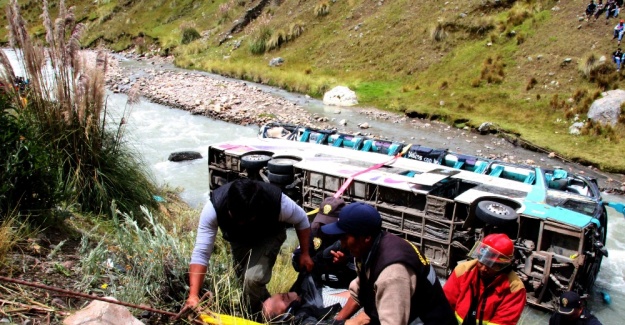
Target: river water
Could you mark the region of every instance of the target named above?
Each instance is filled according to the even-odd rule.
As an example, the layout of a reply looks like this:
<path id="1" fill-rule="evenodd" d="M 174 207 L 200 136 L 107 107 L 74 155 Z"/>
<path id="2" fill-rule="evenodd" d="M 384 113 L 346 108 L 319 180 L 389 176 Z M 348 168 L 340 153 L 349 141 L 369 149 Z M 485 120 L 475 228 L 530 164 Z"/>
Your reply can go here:
<path id="1" fill-rule="evenodd" d="M 192 206 L 199 209 L 208 198 L 208 164 L 206 156 L 208 146 L 212 143 L 255 136 L 259 127 L 248 127 L 226 123 L 201 116 L 192 115 L 188 112 L 144 101 L 130 107 L 126 106 L 127 96 L 109 92 L 107 98 L 107 113 L 114 124 L 126 113 L 125 139 L 128 145 L 136 149 L 159 184 L 182 188 L 181 197 Z M 339 120 L 344 118 L 355 124 L 366 121 L 373 125 L 376 132 L 387 134 L 391 138 L 410 141 L 434 147 L 447 147 L 455 151 L 461 148 L 467 153 L 474 153 L 479 150 L 488 150 L 498 146 L 512 155 L 532 159 L 545 165 L 565 165 L 574 170 L 587 170 L 582 166 L 552 161 L 544 154 L 539 154 L 510 146 L 493 137 L 474 136 L 443 126 L 423 128 L 410 123 L 403 125 L 384 120 L 370 120 L 360 113 L 359 108 L 342 108 L 339 116 L 336 108 L 323 106 L 320 101 L 310 99 L 300 95 L 261 85 L 257 86 L 278 96 L 282 96 L 303 106 L 315 113 Z M 625 319 L 625 311 L 618 306 L 625 306 L 625 271 L 623 267 L 625 259 L 625 218 L 609 208 L 608 244 L 609 258 L 604 259 L 593 293 L 589 300 L 589 306 L 604 324 L 622 324 Z M 527 306 L 519 324 L 546 324 L 550 314 Z M 201 152 L 204 158 L 192 161 L 175 163 L 167 160 L 171 152 L 189 150 Z M 600 291 L 611 295 L 611 304 L 603 303 Z M 606 199 L 625 202 L 625 198 L 605 194 Z M 8 52 L 9 59 L 15 61 L 15 53 Z M 133 64 L 140 69 L 143 65 L 131 62 L 125 64 Z M 16 66 L 16 73 L 21 73 L 21 69 Z"/>

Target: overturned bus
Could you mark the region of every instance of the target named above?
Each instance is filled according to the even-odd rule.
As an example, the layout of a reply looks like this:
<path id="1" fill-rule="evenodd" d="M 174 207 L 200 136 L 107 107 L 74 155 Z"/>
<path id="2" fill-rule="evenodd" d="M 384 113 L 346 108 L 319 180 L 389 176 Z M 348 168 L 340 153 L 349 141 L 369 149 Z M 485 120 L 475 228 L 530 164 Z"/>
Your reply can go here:
<path id="1" fill-rule="evenodd" d="M 307 210 L 317 209 L 324 198 L 338 193 L 346 202 L 362 202 L 375 206 L 382 216 L 385 230 L 410 240 L 425 254 L 441 277 L 448 277 L 458 262 L 465 260 L 470 249 L 488 233 L 503 232 L 513 239 L 515 248 L 515 269 L 527 288 L 527 303 L 550 310 L 555 309 L 557 298 L 563 291 L 574 290 L 581 294 L 588 292 L 594 283 L 604 257 L 608 255 L 605 248 L 607 229 L 607 214 L 596 181 L 585 176 L 569 174 L 563 170 L 547 170 L 492 161 L 480 168 L 468 169 L 452 157 L 449 164 L 402 157 L 401 150 L 393 150 L 393 156 L 332 145 L 320 145 L 316 140 L 304 139 L 301 134 L 288 139 L 263 137 L 225 142 L 211 145 L 208 150 L 209 183 L 211 191 L 230 181 L 244 177 L 263 180 L 281 187 L 283 192 Z M 405 146 L 403 152 L 406 157 L 411 146 Z"/>

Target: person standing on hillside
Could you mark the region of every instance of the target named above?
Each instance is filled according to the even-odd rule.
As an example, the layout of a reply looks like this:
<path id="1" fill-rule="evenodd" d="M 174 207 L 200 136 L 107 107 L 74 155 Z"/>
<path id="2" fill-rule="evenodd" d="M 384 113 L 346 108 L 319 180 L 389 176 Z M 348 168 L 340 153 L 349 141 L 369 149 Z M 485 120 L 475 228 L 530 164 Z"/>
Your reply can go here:
<path id="1" fill-rule="evenodd" d="M 621 40 L 623 36 L 623 32 L 625 31 L 624 20 L 621 19 L 618 24 L 614 27 L 613 34 L 613 39 L 618 39 L 618 44 L 620 45 Z"/>
<path id="2" fill-rule="evenodd" d="M 623 54 L 620 47 L 617 50 L 612 53 L 613 62 L 616 62 L 617 72 L 621 70 L 620 69 L 622 62 L 623 58 Z"/>
<path id="3" fill-rule="evenodd" d="M 551 317 L 549 321 L 549 325 L 603 325 L 600 321 L 585 308 L 581 298 L 578 294 L 572 291 L 567 291 L 562 294 L 559 299 L 559 305 L 557 310 Z"/>
<path id="4" fill-rule="evenodd" d="M 595 20 L 596 21 L 599 17 L 605 10 L 605 5 L 603 4 L 603 0 L 599 0 L 595 12 L 594 16 Z"/>
<path id="5" fill-rule="evenodd" d="M 347 248 L 354 257 L 358 268 L 358 276 L 350 285 L 350 297 L 346 305 L 339 313 L 335 319 L 340 321 L 349 319 L 360 307 L 364 307 L 364 312 L 370 319 L 370 324 L 393 325 L 408 325 L 418 318 L 426 325 L 457 325 L 453 312 L 446 299 L 439 281 L 431 264 L 412 243 L 395 235 L 382 231 L 382 220 L 378 211 L 373 206 L 358 202 L 348 204 L 342 209 L 337 222 L 326 225 L 321 228 L 324 233 L 331 235 L 341 235 L 341 245 Z"/>
<path id="6" fill-rule="evenodd" d="M 516 324 L 520 318 L 526 302 L 526 291 L 522 282 L 512 268 L 514 248 L 513 243 L 506 234 L 491 234 L 475 244 L 469 255 L 473 260 L 458 264 L 444 286 L 444 292 L 451 306 L 454 310 L 459 324 L 465 325 L 486 324 Z"/>
<path id="7" fill-rule="evenodd" d="M 605 7 L 606 13 L 606 25 L 608 24 L 608 20 L 610 17 L 614 17 L 614 18 L 618 17 L 619 11 L 619 9 L 615 1 L 613 0 L 608 0 Z"/>
<path id="8" fill-rule="evenodd" d="M 198 306 L 200 290 L 204 280 L 209 260 L 213 250 L 218 227 L 229 244 L 237 272 L 243 283 L 243 291 L 251 312 L 255 313 L 261 310 L 262 301 L 270 297 L 266 284 L 270 281 L 273 267 L 282 244 L 286 239 L 286 225 L 290 224 L 294 226 L 302 250 L 299 262 L 301 268 L 310 271 L 314 264 L 309 254 L 310 226 L 307 216 L 303 209 L 281 192 L 280 188 L 270 184 L 246 179 L 238 179 L 211 192 L 210 199 L 204 207 L 201 213 L 196 242 L 191 258 L 189 273 L 189 295 L 183 309 L 194 309 Z"/>
<path id="9" fill-rule="evenodd" d="M 593 15 L 595 12 L 597 8 L 597 6 L 594 1 L 595 0 L 590 0 L 590 2 L 586 8 L 585 12 L 586 14 L 586 20 L 589 21 L 590 21 L 590 19 Z"/>

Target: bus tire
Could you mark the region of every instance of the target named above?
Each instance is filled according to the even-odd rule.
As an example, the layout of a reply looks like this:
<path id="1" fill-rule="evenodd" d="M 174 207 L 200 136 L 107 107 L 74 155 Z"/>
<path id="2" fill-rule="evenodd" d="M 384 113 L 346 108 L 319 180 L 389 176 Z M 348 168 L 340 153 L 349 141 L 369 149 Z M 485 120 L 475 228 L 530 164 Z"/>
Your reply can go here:
<path id="1" fill-rule="evenodd" d="M 271 159 L 272 153 L 264 151 L 254 151 L 243 155 L 240 159 L 240 165 L 241 169 L 252 170 L 258 170 L 266 166 Z"/>
<path id="2" fill-rule="evenodd" d="M 500 226 L 508 223 L 517 220 L 518 216 L 514 209 L 507 205 L 493 201 L 485 200 L 478 203 L 475 212 L 477 218 L 482 221 L 488 224 L 496 226 Z"/>
<path id="3" fill-rule="evenodd" d="M 278 156 L 268 161 L 267 168 L 271 173 L 277 174 L 290 175 L 294 174 L 294 169 L 293 165 L 300 161 L 301 159 L 297 157 L 291 156 Z"/>

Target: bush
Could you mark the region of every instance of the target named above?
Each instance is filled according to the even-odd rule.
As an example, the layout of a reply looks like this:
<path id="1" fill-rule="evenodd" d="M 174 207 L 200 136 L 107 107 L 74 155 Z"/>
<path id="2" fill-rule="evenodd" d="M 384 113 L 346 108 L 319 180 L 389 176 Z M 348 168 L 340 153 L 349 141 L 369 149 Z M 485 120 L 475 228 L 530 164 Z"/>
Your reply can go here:
<path id="1" fill-rule="evenodd" d="M 526 86 L 526 91 L 533 89 L 538 82 L 536 78 L 535 77 L 531 77 Z"/>
<path id="2" fill-rule="evenodd" d="M 56 189 L 58 185 L 67 204 L 73 204 L 84 212 L 101 213 L 114 200 L 127 211 L 138 211 L 139 205 L 156 207 L 152 195 L 156 194 L 156 187 L 136 156 L 123 144 L 123 118 L 116 130 L 109 130 L 101 117 L 106 116 L 104 81 L 104 75 L 107 64 L 107 55 L 101 52 L 91 60 L 84 59 L 80 50 L 80 39 L 86 27 L 75 22 L 73 13 L 65 8 L 62 1 L 58 9 L 60 17 L 53 28 L 47 7 L 43 8 L 44 25 L 48 49 L 32 43 L 15 2 L 8 7 L 9 32 L 14 45 L 22 51 L 26 72 L 29 77 L 28 104 L 24 105 L 19 96 L 9 96 L 10 104 L 19 116 L 27 119 L 29 129 L 34 133 L 28 134 L 29 150 L 21 159 L 33 167 L 32 171 L 42 171 L 41 179 L 29 178 L 25 185 L 40 191 L 37 187 L 43 182 L 48 182 L 43 188 Z M 8 61 L 3 53 L 0 62 L 5 72 L 1 77 L 3 83 L 10 84 L 15 77 Z M 45 79 L 49 77 L 48 64 L 55 70 L 51 80 Z M 48 193 L 49 199 L 55 199 L 54 194 Z M 41 60 L 47 54 L 49 61 Z"/>
<path id="3" fill-rule="evenodd" d="M 191 27 L 187 27 L 182 30 L 182 36 L 181 43 L 184 44 L 188 44 L 202 37 L 201 36 L 200 34 L 195 28 Z"/>
<path id="4" fill-rule="evenodd" d="M 258 55 L 263 54 L 267 50 L 266 46 L 266 42 L 272 37 L 273 31 L 267 26 L 263 26 L 257 30 L 251 38 L 249 45 L 249 49 L 252 54 Z"/>
<path id="5" fill-rule="evenodd" d="M 592 74 L 603 64 L 599 61 L 599 57 L 594 53 L 591 53 L 584 56 L 580 61 L 578 66 L 578 70 L 582 73 L 585 78 L 590 79 Z"/>
<path id="6" fill-rule="evenodd" d="M 304 30 L 304 25 L 301 21 L 297 21 L 290 24 L 289 27 L 287 35 L 287 41 L 289 41 L 295 39 L 303 34 Z"/>
<path id="7" fill-rule="evenodd" d="M 330 5 L 328 1 L 323 1 L 319 3 L 314 7 L 314 15 L 317 17 L 325 16 L 329 14 L 330 9 Z"/>
<path id="8" fill-rule="evenodd" d="M 286 33 L 282 30 L 278 30 L 277 32 L 273 33 L 269 39 L 267 40 L 265 45 L 266 51 L 270 51 L 279 48 L 285 41 L 286 43 Z"/>
<path id="9" fill-rule="evenodd" d="M 445 31 L 443 22 L 439 21 L 432 29 L 430 34 L 430 38 L 434 41 L 437 42 L 441 42 L 445 40 L 447 36 L 447 32 Z"/>
<path id="10" fill-rule="evenodd" d="M 8 107 L 4 97 L 0 99 L 0 151 L 0 156 L 3 160 L 2 170 L 0 174 L 0 221 L 14 209 L 29 214 L 39 214 L 41 210 L 50 209 L 60 201 L 59 171 L 56 167 L 58 163 L 56 153 L 46 146 L 45 139 L 37 138 L 36 130 L 32 125 L 25 113 L 20 114 Z"/>

